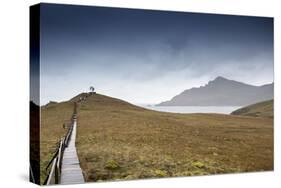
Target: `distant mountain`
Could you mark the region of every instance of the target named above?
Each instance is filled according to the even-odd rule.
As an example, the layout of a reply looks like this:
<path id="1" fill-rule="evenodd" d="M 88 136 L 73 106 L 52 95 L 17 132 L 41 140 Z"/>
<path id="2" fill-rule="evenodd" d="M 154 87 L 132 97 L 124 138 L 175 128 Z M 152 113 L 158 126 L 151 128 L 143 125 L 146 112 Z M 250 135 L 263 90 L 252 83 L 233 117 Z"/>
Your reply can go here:
<path id="1" fill-rule="evenodd" d="M 178 95 L 172 98 L 171 100 L 163 102 L 156 106 L 244 106 L 267 100 L 273 99 L 273 90 L 274 84 L 268 84 L 260 86 L 255 86 L 232 80 L 227 79 L 220 76 L 215 79 L 211 81 L 209 81 L 207 85 L 196 88 L 192 88 L 184 91 Z"/>

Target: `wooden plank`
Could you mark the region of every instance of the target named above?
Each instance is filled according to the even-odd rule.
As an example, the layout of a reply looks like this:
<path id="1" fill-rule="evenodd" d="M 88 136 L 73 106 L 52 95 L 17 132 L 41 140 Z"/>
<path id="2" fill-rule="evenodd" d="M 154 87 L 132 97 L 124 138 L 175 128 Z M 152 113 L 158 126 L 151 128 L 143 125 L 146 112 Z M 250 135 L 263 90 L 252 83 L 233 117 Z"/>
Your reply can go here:
<path id="1" fill-rule="evenodd" d="M 61 176 L 60 183 L 63 184 L 70 184 L 83 183 L 85 182 L 78 157 L 76 147 L 75 145 L 77 128 L 77 123 L 75 119 L 74 118 L 72 132 L 70 136 L 68 146 L 65 148 L 62 161 Z"/>

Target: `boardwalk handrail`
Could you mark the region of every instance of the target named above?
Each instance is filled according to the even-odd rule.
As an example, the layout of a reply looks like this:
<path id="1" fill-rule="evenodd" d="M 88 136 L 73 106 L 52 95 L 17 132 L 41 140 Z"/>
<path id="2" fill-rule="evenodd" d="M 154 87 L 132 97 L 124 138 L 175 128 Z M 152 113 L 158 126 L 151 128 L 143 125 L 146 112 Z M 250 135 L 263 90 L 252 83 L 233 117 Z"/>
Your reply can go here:
<path id="1" fill-rule="evenodd" d="M 71 125 L 68 130 L 65 136 L 60 139 L 58 148 L 57 148 L 53 157 L 50 161 L 46 168 L 46 172 L 51 165 L 51 168 L 49 173 L 44 182 L 44 185 L 57 184 L 59 184 L 59 181 L 61 173 L 62 160 L 64 151 L 66 147 L 67 147 L 70 140 L 73 129 L 74 121 L 76 118 L 77 108 L 77 104 L 75 101 L 74 106 L 74 110 L 71 119 Z"/>

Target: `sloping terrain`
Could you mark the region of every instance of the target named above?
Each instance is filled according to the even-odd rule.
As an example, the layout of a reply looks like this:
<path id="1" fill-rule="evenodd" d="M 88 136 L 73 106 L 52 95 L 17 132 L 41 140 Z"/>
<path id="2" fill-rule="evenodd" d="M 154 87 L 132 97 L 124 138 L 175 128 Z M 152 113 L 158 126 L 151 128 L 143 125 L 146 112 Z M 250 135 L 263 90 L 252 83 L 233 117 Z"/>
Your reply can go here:
<path id="1" fill-rule="evenodd" d="M 55 103 L 53 102 L 44 106 L 41 107 L 41 112 L 40 147 L 40 169 L 41 173 L 40 174 L 41 184 L 45 182 L 44 181 L 48 173 L 45 169 L 52 158 L 56 149 L 58 141 L 66 134 L 67 129 L 63 129 L 63 124 L 68 122 L 70 123 L 71 118 L 73 111 L 74 106 L 72 100 L 67 102 Z"/>
<path id="2" fill-rule="evenodd" d="M 34 183 L 40 184 L 40 118 L 39 113 L 40 115 L 40 110 L 39 106 L 32 101 L 31 100 L 29 104 L 30 106 L 30 127 L 29 131 L 30 135 L 29 134 L 30 140 L 30 167 L 32 170 L 33 180 L 31 176 L 30 177 L 31 182 L 36 182 Z"/>
<path id="3" fill-rule="evenodd" d="M 247 106 L 234 111 L 230 114 L 235 115 L 241 115 L 245 116 L 260 117 L 268 117 L 273 118 L 274 114 L 273 107 L 274 101 L 272 100 L 267 100 L 269 101 L 265 101 L 258 103 Z"/>
<path id="4" fill-rule="evenodd" d="M 262 101 L 268 100 L 273 98 L 273 84 L 274 83 L 260 86 L 255 86 L 232 80 L 227 79 L 222 77 L 218 77 L 211 81 L 206 85 L 198 88 L 192 88 L 184 91 L 178 95 L 172 98 L 171 100 L 160 103 L 158 106 L 244 106 Z"/>
<path id="5" fill-rule="evenodd" d="M 141 108 L 130 104 L 124 101 L 98 94 L 93 94 L 80 104 L 78 112 L 77 148 L 82 170 L 87 181 L 95 181 L 160 177 L 197 175 L 271 170 L 273 169 L 273 119 L 214 114 L 182 114 L 158 112 Z"/>

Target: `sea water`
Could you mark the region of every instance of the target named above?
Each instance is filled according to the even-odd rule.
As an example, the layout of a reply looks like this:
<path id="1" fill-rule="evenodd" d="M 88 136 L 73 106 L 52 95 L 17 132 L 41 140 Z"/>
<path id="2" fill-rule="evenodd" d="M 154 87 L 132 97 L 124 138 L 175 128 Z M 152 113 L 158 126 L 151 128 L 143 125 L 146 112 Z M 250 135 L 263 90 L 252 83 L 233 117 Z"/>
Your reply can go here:
<path id="1" fill-rule="evenodd" d="M 234 111 L 242 107 L 240 106 L 159 106 L 143 104 L 141 105 L 137 105 L 144 108 L 152 110 L 164 112 L 181 113 L 216 113 L 225 114 L 229 114 Z"/>

